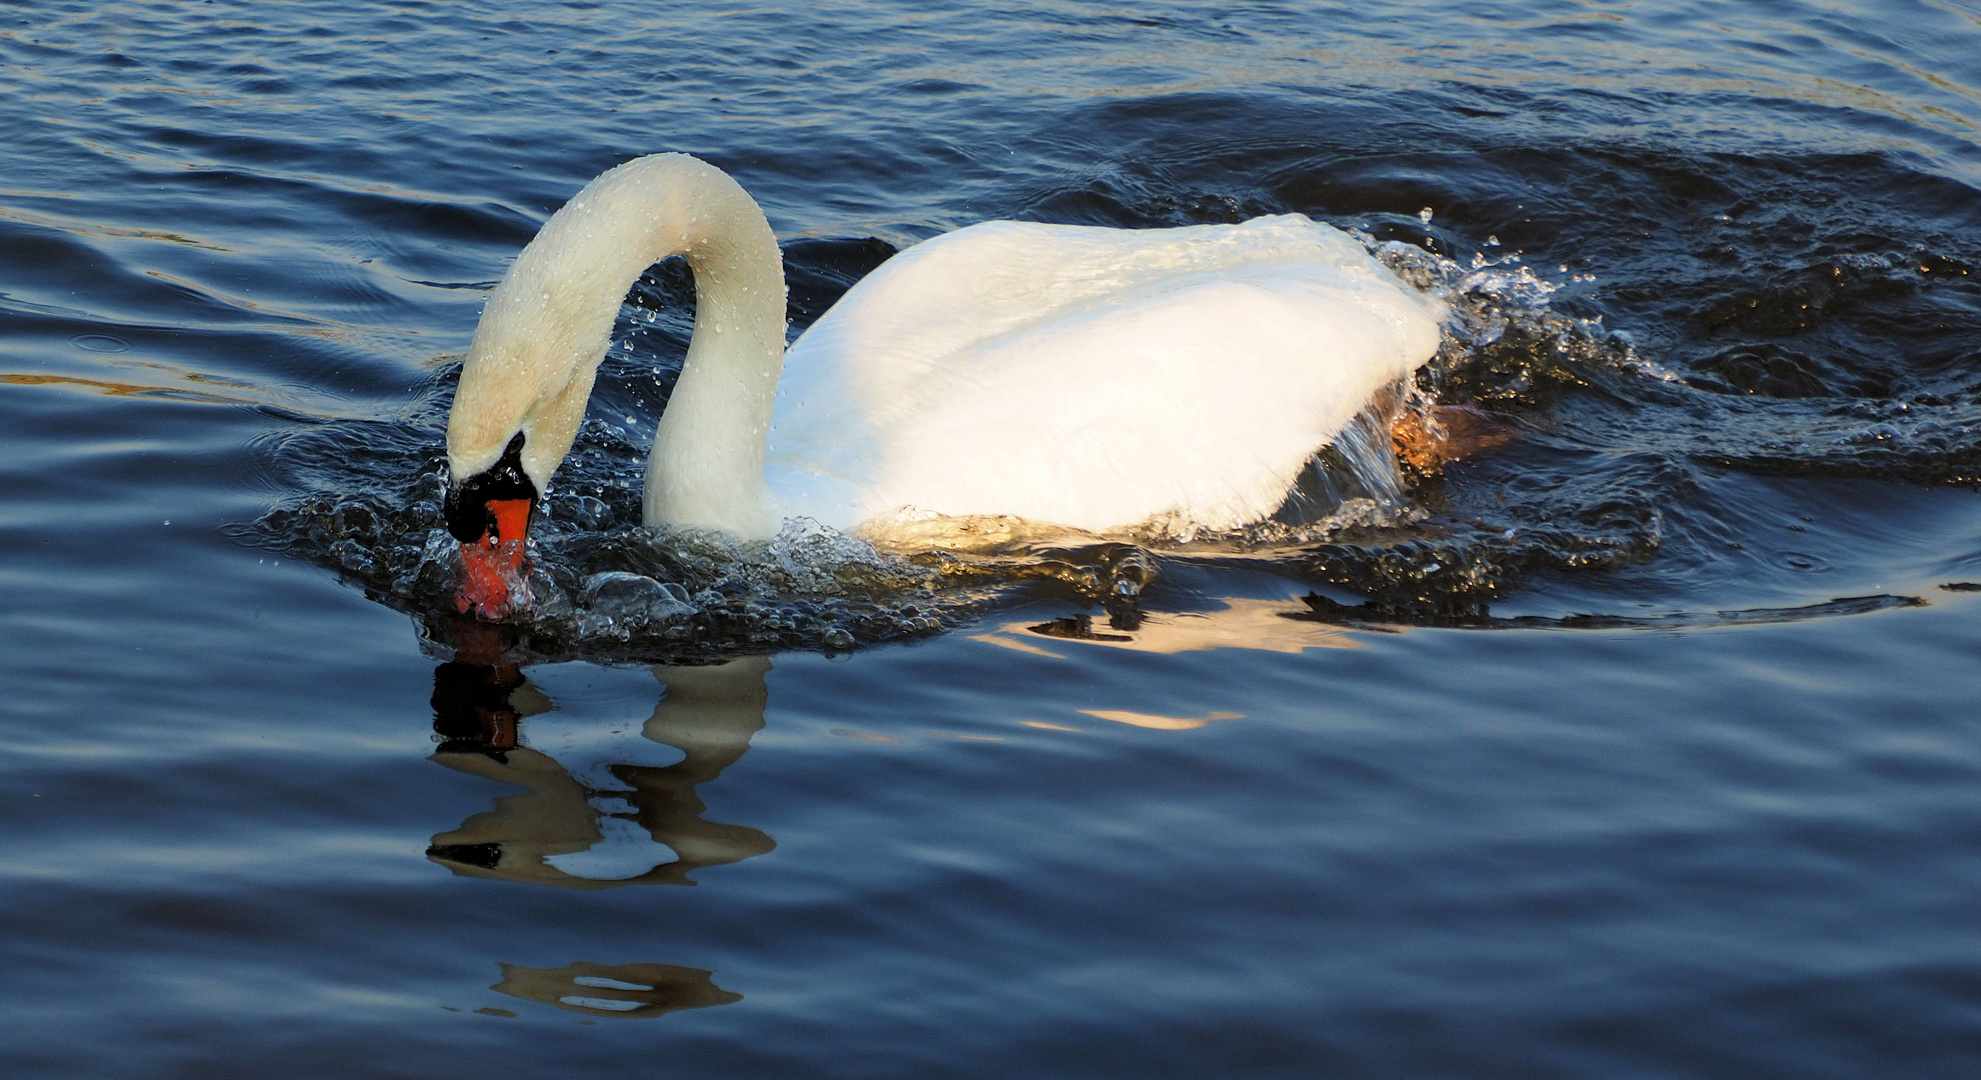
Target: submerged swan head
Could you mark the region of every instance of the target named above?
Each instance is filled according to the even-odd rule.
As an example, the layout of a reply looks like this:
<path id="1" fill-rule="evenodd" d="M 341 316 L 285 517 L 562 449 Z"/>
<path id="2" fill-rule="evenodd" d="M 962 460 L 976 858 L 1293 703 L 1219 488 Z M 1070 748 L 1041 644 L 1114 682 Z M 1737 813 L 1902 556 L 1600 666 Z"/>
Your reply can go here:
<path id="1" fill-rule="evenodd" d="M 1212 528 L 1238 527 L 1274 512 L 1313 453 L 1333 439 L 1381 388 L 1407 376 L 1437 350 L 1439 303 L 1404 286 L 1346 234 L 1294 214 L 1226 225 L 1140 231 L 988 221 L 906 249 L 861 281 L 786 352 L 782 256 L 762 211 L 731 177 L 691 156 L 662 153 L 605 172 L 550 218 L 492 293 L 465 359 L 448 426 L 449 528 L 465 547 L 461 609 L 502 615 L 503 579 L 516 577 L 533 507 L 574 442 L 620 305 L 642 271 L 671 255 L 686 258 L 697 286 L 694 334 L 648 459 L 645 522 L 718 528 L 748 538 L 769 536 L 786 517 L 805 516 L 844 530 L 900 514 L 999 515 L 1100 532 L 1170 515 Z"/>

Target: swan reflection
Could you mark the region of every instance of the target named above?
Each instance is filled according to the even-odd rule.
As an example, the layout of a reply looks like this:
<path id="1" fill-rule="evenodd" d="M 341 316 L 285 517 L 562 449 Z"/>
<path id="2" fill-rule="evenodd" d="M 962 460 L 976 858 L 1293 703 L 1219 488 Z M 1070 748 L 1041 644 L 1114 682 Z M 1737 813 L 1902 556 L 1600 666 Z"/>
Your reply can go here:
<path id="1" fill-rule="evenodd" d="M 502 963 L 503 980 L 490 987 L 498 992 L 593 1016 L 624 1018 L 656 1017 L 672 1011 L 729 1004 L 742 1000 L 742 995 L 715 986 L 709 970 L 655 963 L 612 965 L 578 962 L 561 969 L 537 969 Z"/>
<path id="2" fill-rule="evenodd" d="M 491 809 L 468 818 L 459 828 L 434 836 L 426 855 L 457 874 L 578 889 L 602 889 L 634 884 L 692 884 L 691 871 L 761 855 L 776 847 L 770 836 L 754 828 L 706 821 L 697 789 L 742 757 L 764 720 L 770 659 L 750 656 L 706 667 L 655 667 L 662 696 L 639 734 L 648 741 L 680 750 L 684 758 L 667 766 L 633 764 L 619 758 L 576 769 L 523 743 L 525 720 L 554 706 L 500 651 L 466 641 L 455 658 L 435 670 L 434 729 L 442 741 L 430 760 L 449 768 L 525 790 L 495 798 Z"/>
<path id="3" fill-rule="evenodd" d="M 1039 623 L 1024 621 L 1006 623 L 994 631 L 972 636 L 972 640 L 1034 655 L 1068 660 L 1069 656 L 1057 646 L 1093 646 L 1167 655 L 1219 649 L 1241 649 L 1297 654 L 1309 649 L 1349 649 L 1362 647 L 1353 632 L 1317 621 L 1308 605 L 1284 601 L 1232 597 L 1216 601 L 1223 608 L 1193 612 L 1112 614 L 1105 626 L 1097 626 L 1092 615 L 1075 615 Z"/>

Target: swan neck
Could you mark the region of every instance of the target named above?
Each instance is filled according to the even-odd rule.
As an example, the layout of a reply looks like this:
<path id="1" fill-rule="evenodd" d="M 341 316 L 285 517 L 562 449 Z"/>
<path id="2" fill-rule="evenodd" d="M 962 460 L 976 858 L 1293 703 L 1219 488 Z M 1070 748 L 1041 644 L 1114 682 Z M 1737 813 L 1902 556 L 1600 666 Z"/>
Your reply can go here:
<path id="1" fill-rule="evenodd" d="M 522 465 L 541 491 L 574 441 L 619 308 L 642 272 L 665 258 L 682 255 L 693 272 L 696 288 L 694 335 L 678 382 L 659 426 L 645 484 L 646 522 L 718 527 L 754 536 L 769 533 L 762 467 L 784 346 L 785 291 L 779 247 L 761 210 L 740 185 L 720 170 L 688 155 L 665 154 L 636 159 L 599 176 L 550 218 L 492 294 L 469 350 L 449 427 L 449 457 L 458 480 L 488 466 L 479 460 L 519 430 L 526 436 Z"/>
<path id="2" fill-rule="evenodd" d="M 688 215 L 679 225 L 676 252 L 687 259 L 697 288 L 694 330 L 683 368 L 657 430 L 644 485 L 645 522 L 722 528 L 749 537 L 767 536 L 775 530 L 763 477 L 764 457 L 784 352 L 786 296 L 781 257 L 773 232 L 757 204 L 729 177 L 708 166 L 665 207 L 669 215 Z"/>

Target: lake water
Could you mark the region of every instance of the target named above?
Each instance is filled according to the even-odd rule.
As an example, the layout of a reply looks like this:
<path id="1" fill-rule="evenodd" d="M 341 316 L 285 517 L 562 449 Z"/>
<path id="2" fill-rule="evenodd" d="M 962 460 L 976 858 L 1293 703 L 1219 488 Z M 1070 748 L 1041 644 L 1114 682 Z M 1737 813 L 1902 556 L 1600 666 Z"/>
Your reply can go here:
<path id="1" fill-rule="evenodd" d="M 0 12 L 0 579 L 1 1063 L 15 1077 L 1973 1077 L 1981 1068 L 1981 471 L 1981 12 L 1964 0 L 1269 3 L 809 4 L 35 3 Z M 1422 392 L 1484 411 L 1512 441 L 1368 502 L 1330 458 L 1308 511 L 1242 535 L 1022 545 L 973 559 L 903 558 L 802 528 L 755 548 L 636 526 L 639 465 L 686 345 L 693 291 L 669 265 L 636 287 L 538 548 L 546 608 L 506 629 L 453 618 L 434 508 L 450 389 L 485 293 L 551 210 L 608 166 L 659 150 L 689 150 L 729 170 L 761 201 L 785 247 L 795 332 L 895 249 L 991 217 L 1146 228 L 1298 211 L 1349 229 L 1455 312 Z M 693 614 L 643 620 L 586 605 L 583 584 L 617 570 L 679 585 Z"/>

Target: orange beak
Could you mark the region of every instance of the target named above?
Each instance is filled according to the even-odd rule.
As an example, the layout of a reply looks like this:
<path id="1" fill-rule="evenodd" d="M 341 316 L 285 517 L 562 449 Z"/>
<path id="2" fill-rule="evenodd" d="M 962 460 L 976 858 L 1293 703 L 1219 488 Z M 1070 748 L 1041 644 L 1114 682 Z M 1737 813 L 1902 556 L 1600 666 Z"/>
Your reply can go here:
<path id="1" fill-rule="evenodd" d="M 458 611 L 492 620 L 505 618 L 514 612 L 519 599 L 526 599 L 523 583 L 523 568 L 528 526 L 533 505 L 531 499 L 496 499 L 485 504 L 495 526 L 477 541 L 462 544 L 463 575 L 457 588 L 456 605 Z"/>

